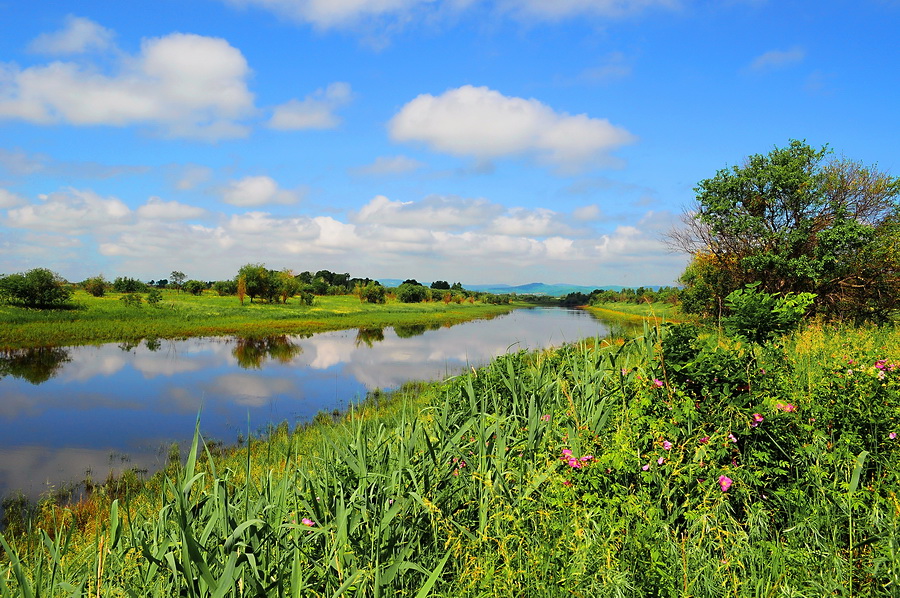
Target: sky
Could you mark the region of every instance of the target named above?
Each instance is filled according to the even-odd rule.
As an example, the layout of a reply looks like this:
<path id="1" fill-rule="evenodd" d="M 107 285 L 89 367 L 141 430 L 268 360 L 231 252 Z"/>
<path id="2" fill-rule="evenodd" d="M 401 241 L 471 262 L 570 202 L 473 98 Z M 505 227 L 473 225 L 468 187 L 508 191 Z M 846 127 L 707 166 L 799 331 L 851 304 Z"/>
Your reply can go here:
<path id="1" fill-rule="evenodd" d="M 47 267 L 73 282 L 100 274 L 155 280 L 177 270 L 197 280 L 231 279 L 248 262 L 299 272 L 325 269 L 361 277 L 459 281 L 469 284 L 569 283 L 590 286 L 675 285 L 690 256 L 669 251 L 664 237 L 693 206 L 698 182 L 796 138 L 900 176 L 900 0 L 190 0 L 118 1 L 0 0 L 0 274 Z"/>

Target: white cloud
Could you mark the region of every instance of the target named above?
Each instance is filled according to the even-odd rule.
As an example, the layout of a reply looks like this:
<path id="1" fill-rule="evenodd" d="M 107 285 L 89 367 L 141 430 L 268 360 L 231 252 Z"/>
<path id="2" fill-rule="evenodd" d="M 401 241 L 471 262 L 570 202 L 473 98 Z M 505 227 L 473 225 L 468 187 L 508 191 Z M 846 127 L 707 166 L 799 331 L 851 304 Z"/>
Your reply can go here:
<path id="1" fill-rule="evenodd" d="M 241 52 L 222 39 L 189 34 L 176 33 L 163 37 L 144 40 L 139 56 L 122 56 L 116 74 L 106 75 L 93 65 L 59 61 L 23 69 L 10 65 L 0 65 L 0 118 L 22 119 L 32 123 L 48 125 L 62 123 L 81 126 L 103 125 L 114 126 L 143 125 L 155 127 L 167 136 L 196 138 L 209 140 L 245 136 L 249 129 L 238 121 L 254 113 L 253 98 L 246 85 L 250 70 Z"/>
<path id="2" fill-rule="evenodd" d="M 387 16 L 401 16 L 421 5 L 433 4 L 436 0 L 224 0 L 229 3 L 238 6 L 253 6 L 265 9 L 290 19 L 302 22 L 307 22 L 322 28 L 342 27 L 356 24 L 363 20 Z"/>
<path id="3" fill-rule="evenodd" d="M 581 236 L 578 232 L 564 222 L 560 214 L 551 210 L 542 208 L 535 209 L 513 208 L 506 214 L 495 219 L 489 227 L 490 231 L 502 235 L 532 237 L 546 237 L 558 235 Z"/>
<path id="4" fill-rule="evenodd" d="M 203 209 L 174 201 L 165 201 L 158 197 L 149 197 L 147 203 L 137 208 L 136 212 L 138 217 L 159 220 L 182 220 L 195 219 L 202 216 L 207 212 Z"/>
<path id="5" fill-rule="evenodd" d="M 463 12 L 481 7 L 521 19 L 558 21 L 563 19 L 581 17 L 619 18 L 631 15 L 652 7 L 676 8 L 682 3 L 677 0 L 335 0 L 222 0 L 227 3 L 241 7 L 257 7 L 298 22 L 309 23 L 320 28 L 344 28 L 371 21 L 382 22 L 386 20 L 399 24 L 415 19 L 432 21 L 435 15 L 457 15 Z"/>
<path id="6" fill-rule="evenodd" d="M 423 163 L 411 158 L 401 155 L 395 156 L 382 156 L 377 158 L 373 163 L 350 170 L 353 174 L 373 176 L 406 174 L 414 171 L 424 166 Z"/>
<path id="7" fill-rule="evenodd" d="M 300 199 L 300 194 L 296 191 L 282 190 L 270 176 L 248 176 L 236 181 L 233 181 L 221 191 L 223 201 L 232 205 L 244 207 L 252 207 L 270 204 L 294 204 Z"/>
<path id="8" fill-rule="evenodd" d="M 104 198 L 93 192 L 74 189 L 40 196 L 41 202 L 9 210 L 6 221 L 9 226 L 37 231 L 64 231 L 74 235 L 84 234 L 93 230 L 106 228 L 116 224 L 126 222 L 132 215 L 131 210 L 119 199 L 112 197 Z"/>
<path id="9" fill-rule="evenodd" d="M 0 208 L 13 208 L 27 203 L 24 198 L 5 189 L 0 188 Z"/>
<path id="10" fill-rule="evenodd" d="M 93 162 L 58 161 L 45 154 L 29 154 L 19 149 L 13 150 L 7 150 L 0 148 L 0 166 L 9 173 L 15 176 L 28 176 L 38 173 L 56 176 L 79 178 L 95 178 L 104 179 L 124 175 L 142 174 L 150 171 L 149 167 L 143 166 L 115 165 L 109 165 Z"/>
<path id="11" fill-rule="evenodd" d="M 113 47 L 114 32 L 86 18 L 69 15 L 66 19 L 65 28 L 57 32 L 41 34 L 29 46 L 30 51 L 38 53 L 55 55 L 78 54 L 95 50 L 102 51 Z"/>
<path id="12" fill-rule="evenodd" d="M 475 87 L 467 85 L 436 96 L 422 94 L 405 105 L 389 123 L 390 137 L 399 142 L 422 142 L 436 151 L 483 160 L 519 154 L 534 154 L 538 159 L 566 169 L 574 169 L 593 163 L 609 162 L 608 152 L 623 145 L 634 142 L 636 138 L 626 130 L 615 126 L 605 119 L 559 113 L 537 100 L 505 96 L 486 87 Z"/>
<path id="13" fill-rule="evenodd" d="M 751 71 L 761 72 L 774 70 L 802 62 L 805 58 L 806 54 L 805 50 L 799 47 L 795 47 L 788 50 L 775 50 L 769 51 L 759 56 L 753 60 L 749 67 Z"/>
<path id="14" fill-rule="evenodd" d="M 323 129 L 336 128 L 340 123 L 340 119 L 333 113 L 338 109 L 348 104 L 353 96 L 349 83 L 336 82 L 307 96 L 303 101 L 292 100 L 275 108 L 273 115 L 268 124 L 271 128 L 280 130 Z"/>
<path id="15" fill-rule="evenodd" d="M 469 199 L 452 196 L 431 195 L 418 202 L 407 202 L 393 201 L 379 194 L 352 216 L 352 221 L 358 224 L 376 224 L 389 226 L 393 228 L 416 228 L 442 230 L 463 229 L 482 225 L 503 211 L 503 207 L 483 199 Z"/>
<path id="16" fill-rule="evenodd" d="M 573 217 L 578 221 L 585 222 L 594 221 L 600 219 L 603 215 L 601 208 L 595 204 L 579 207 L 573 211 Z"/>

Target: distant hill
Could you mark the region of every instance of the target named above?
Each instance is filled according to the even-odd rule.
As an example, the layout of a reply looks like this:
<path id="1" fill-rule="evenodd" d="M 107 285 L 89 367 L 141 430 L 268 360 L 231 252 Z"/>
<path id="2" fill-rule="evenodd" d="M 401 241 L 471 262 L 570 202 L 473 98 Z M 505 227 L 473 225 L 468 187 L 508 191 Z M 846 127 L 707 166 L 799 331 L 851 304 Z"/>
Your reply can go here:
<path id="1" fill-rule="evenodd" d="M 535 282 L 521 285 L 489 284 L 471 285 L 463 283 L 463 287 L 469 290 L 497 294 L 537 295 L 555 297 L 561 297 L 570 293 L 579 292 L 587 294 L 596 289 L 611 290 L 619 291 L 626 287 L 617 285 L 595 286 L 588 286 L 568 284 L 548 284 Z M 380 283 L 387 287 L 396 287 L 402 283 L 404 279 L 378 279 Z M 430 286 L 430 282 L 419 281 L 426 286 Z M 645 285 L 649 288 L 656 288 L 655 286 Z"/>

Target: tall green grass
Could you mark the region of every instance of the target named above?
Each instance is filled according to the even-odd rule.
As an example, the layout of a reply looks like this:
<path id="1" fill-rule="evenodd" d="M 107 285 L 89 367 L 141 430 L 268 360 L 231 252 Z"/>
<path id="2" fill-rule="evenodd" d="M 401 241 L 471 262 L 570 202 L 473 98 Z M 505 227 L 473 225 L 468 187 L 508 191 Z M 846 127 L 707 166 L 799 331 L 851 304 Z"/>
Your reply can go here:
<path id="1" fill-rule="evenodd" d="M 139 495 L 97 501 L 100 516 L 79 523 L 70 509 L 44 511 L 41 525 L 3 540 L 5 556 L 0 567 L 0 596 L 773 596 L 889 596 L 897 594 L 900 505 L 897 496 L 900 434 L 900 339 L 893 329 L 837 329 L 814 327 L 772 346 L 745 345 L 710 332 L 678 328 L 659 334 L 651 329 L 623 345 L 595 341 L 543 352 L 511 354 L 440 385 L 410 385 L 389 398 L 376 397 L 337 419 L 291 431 L 283 428 L 219 458 L 196 436 L 185 465 L 173 465 Z"/>

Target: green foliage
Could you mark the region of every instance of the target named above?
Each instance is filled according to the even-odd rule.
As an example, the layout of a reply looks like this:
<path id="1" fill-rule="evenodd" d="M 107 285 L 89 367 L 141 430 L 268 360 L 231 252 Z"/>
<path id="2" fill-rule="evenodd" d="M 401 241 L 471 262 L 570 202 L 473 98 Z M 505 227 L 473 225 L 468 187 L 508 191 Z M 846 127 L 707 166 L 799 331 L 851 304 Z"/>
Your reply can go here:
<path id="1" fill-rule="evenodd" d="M 129 307 L 140 307 L 142 303 L 143 299 L 141 295 L 137 293 L 129 293 L 121 296 L 120 300 L 125 306 Z"/>
<path id="2" fill-rule="evenodd" d="M 211 288 L 220 296 L 228 296 L 237 294 L 237 280 L 227 280 L 223 281 L 216 281 Z"/>
<path id="3" fill-rule="evenodd" d="M 552 351 L 503 355 L 487 366 L 425 389 L 409 386 L 390 397 L 378 392 L 343 416 L 325 412 L 295 431 L 273 426 L 267 439 L 218 458 L 197 433 L 183 466 L 177 458 L 143 496 L 103 503 L 84 536 L 61 511 L 47 514 L 53 531 L 2 539 L 5 555 L 0 595 L 51 595 L 55 589 L 83 588 L 92 595 L 423 596 L 810 596 L 833 595 L 892 596 L 898 583 L 900 448 L 900 356 L 896 331 L 807 329 L 776 345 L 748 345 L 695 327 L 675 326 L 619 345 L 595 341 Z"/>
<path id="4" fill-rule="evenodd" d="M 95 297 L 102 297 L 105 295 L 106 291 L 110 285 L 102 275 L 97 275 L 99 276 L 88 278 L 81 283 L 81 287 L 90 294 Z"/>
<path id="5" fill-rule="evenodd" d="M 140 280 L 128 277 L 118 277 L 113 281 L 112 286 L 113 290 L 118 293 L 134 293 L 145 292 L 148 290 L 148 286 Z"/>
<path id="6" fill-rule="evenodd" d="M 450 290 L 450 284 L 446 281 L 439 280 L 433 282 L 430 286 L 431 289 L 440 290 Z"/>
<path id="7" fill-rule="evenodd" d="M 361 294 L 360 299 L 366 301 L 364 302 L 379 304 L 384 304 L 386 300 L 386 292 L 384 287 L 376 281 L 370 281 L 368 284 L 361 288 Z"/>
<path id="8" fill-rule="evenodd" d="M 23 273 L 0 276 L 0 301 L 15 305 L 36 308 L 50 308 L 63 306 L 71 299 L 72 293 L 63 279 L 57 274 L 45 268 L 36 268 Z"/>
<path id="9" fill-rule="evenodd" d="M 192 279 L 187 281 L 183 283 L 182 288 L 184 291 L 193 295 L 200 295 L 206 287 L 206 285 L 204 282 Z"/>
<path id="10" fill-rule="evenodd" d="M 417 283 L 405 282 L 398 287 L 396 291 L 397 299 L 404 303 L 418 303 L 426 300 L 428 289 L 425 287 Z"/>
<path id="11" fill-rule="evenodd" d="M 150 305 L 157 306 L 161 302 L 162 298 L 162 292 L 158 289 L 152 289 L 148 292 L 146 300 Z"/>
<path id="12" fill-rule="evenodd" d="M 814 293 L 788 293 L 781 297 L 757 290 L 761 283 L 757 282 L 731 292 L 725 299 L 729 314 L 722 322 L 728 333 L 757 343 L 761 343 L 790 331 L 796 328 L 815 299 Z"/>
<path id="13" fill-rule="evenodd" d="M 685 309 L 716 315 L 726 295 L 750 282 L 760 282 L 761 290 L 770 294 L 815 293 L 815 310 L 830 317 L 863 320 L 883 320 L 900 305 L 900 259 L 897 252 L 900 180 L 850 160 L 825 161 L 828 148 L 815 149 L 796 139 L 784 148 L 775 148 L 766 155 L 752 155 L 743 166 L 720 170 L 715 177 L 701 181 L 697 187 L 697 209 L 686 220 L 687 228 L 672 234 L 673 245 L 694 255 L 694 260 L 681 280 L 686 286 Z"/>

